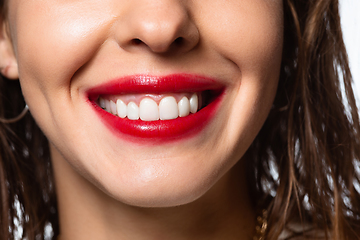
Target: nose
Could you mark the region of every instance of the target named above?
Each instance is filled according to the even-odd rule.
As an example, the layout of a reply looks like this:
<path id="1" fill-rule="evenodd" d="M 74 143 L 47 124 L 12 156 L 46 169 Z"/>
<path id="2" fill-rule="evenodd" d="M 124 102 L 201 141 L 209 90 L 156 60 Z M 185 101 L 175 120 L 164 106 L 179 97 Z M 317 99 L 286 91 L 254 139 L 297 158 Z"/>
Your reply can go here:
<path id="1" fill-rule="evenodd" d="M 132 3 L 122 17 L 119 18 L 119 23 L 120 27 L 116 29 L 116 38 L 120 47 L 128 50 L 136 48 L 144 47 L 155 53 L 163 53 L 175 51 L 187 52 L 196 46 L 199 40 L 199 34 L 198 29 L 190 17 L 189 13 L 183 3 L 187 1 L 171 0 L 138 0 L 136 1 L 131 1 Z"/>

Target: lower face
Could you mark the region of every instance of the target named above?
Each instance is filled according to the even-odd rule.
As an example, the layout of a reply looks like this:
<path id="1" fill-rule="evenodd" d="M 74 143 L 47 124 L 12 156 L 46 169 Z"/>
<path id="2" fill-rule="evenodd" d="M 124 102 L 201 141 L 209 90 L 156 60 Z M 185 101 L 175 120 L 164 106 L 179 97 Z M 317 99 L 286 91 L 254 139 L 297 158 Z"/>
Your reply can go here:
<path id="1" fill-rule="evenodd" d="M 91 0 L 67 1 L 43 0 L 10 0 L 8 19 L 15 54 L 18 62 L 21 87 L 31 113 L 55 150 L 76 172 L 117 200 L 136 206 L 173 206 L 194 201 L 205 193 L 239 161 L 258 133 L 270 110 L 277 88 L 281 58 L 283 32 L 282 5 L 281 0 L 178 1 L 174 0 L 148 1 Z"/>

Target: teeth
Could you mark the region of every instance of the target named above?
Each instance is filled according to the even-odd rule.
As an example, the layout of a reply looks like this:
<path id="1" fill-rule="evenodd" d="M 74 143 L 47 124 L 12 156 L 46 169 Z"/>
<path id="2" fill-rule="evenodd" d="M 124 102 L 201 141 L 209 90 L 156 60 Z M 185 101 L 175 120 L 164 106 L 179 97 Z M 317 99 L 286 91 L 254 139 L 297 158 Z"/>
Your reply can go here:
<path id="1" fill-rule="evenodd" d="M 198 98 L 197 94 L 194 93 L 190 99 L 190 112 L 192 113 L 196 113 L 198 109 Z"/>
<path id="2" fill-rule="evenodd" d="M 145 98 L 140 102 L 139 111 L 140 119 L 144 121 L 152 121 L 159 120 L 159 110 L 158 106 L 155 101 L 149 98 Z"/>
<path id="3" fill-rule="evenodd" d="M 115 103 L 112 101 L 110 101 L 110 112 L 115 115 L 117 114 L 117 110 L 116 107 L 117 109 L 116 103 Z"/>
<path id="4" fill-rule="evenodd" d="M 127 118 L 131 120 L 136 120 L 140 119 L 144 121 L 148 121 L 165 120 L 175 119 L 179 117 L 186 117 L 191 113 L 195 114 L 198 110 L 199 99 L 197 94 L 195 93 L 191 96 L 190 100 L 185 96 L 177 103 L 176 99 L 172 96 L 168 96 L 161 99 L 158 107 L 157 103 L 153 99 L 146 97 L 140 101 L 139 107 L 135 102 L 130 101 L 127 105 L 120 99 L 117 99 L 116 104 L 114 101 L 101 98 L 99 98 L 99 103 L 100 107 L 112 114 L 120 117 L 121 118 Z"/>
<path id="5" fill-rule="evenodd" d="M 183 97 L 179 102 L 178 104 L 179 114 L 180 117 L 184 117 L 188 115 L 189 115 L 190 111 L 190 103 L 187 97 Z"/>
<path id="6" fill-rule="evenodd" d="M 110 114 L 111 112 L 110 101 L 105 101 L 105 110 L 109 112 Z"/>
<path id="7" fill-rule="evenodd" d="M 99 100 L 99 104 L 101 108 L 105 109 L 106 105 L 106 100 L 105 100 L 101 98 Z"/>
<path id="8" fill-rule="evenodd" d="M 127 107 L 126 105 L 122 100 L 118 99 L 116 103 L 117 109 L 117 115 L 122 118 L 125 118 L 127 115 Z"/>
<path id="9" fill-rule="evenodd" d="M 127 117 L 132 120 L 138 120 L 139 118 L 139 107 L 133 102 L 129 102 L 129 104 L 127 106 Z"/>
<path id="10" fill-rule="evenodd" d="M 178 117 L 179 110 L 178 109 L 178 105 L 175 98 L 171 96 L 170 96 L 162 99 L 159 104 L 159 111 L 160 119 L 163 120 L 167 120 L 174 119 Z"/>

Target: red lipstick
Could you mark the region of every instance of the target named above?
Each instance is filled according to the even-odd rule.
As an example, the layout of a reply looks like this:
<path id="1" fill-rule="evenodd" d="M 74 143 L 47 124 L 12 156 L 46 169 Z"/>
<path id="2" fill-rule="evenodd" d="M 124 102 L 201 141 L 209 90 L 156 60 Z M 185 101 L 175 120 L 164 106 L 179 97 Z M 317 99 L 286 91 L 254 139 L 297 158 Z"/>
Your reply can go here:
<path id="1" fill-rule="evenodd" d="M 127 76 L 123 78 L 117 79 L 93 88 L 87 91 L 89 102 L 101 120 L 112 132 L 121 137 L 136 141 L 140 140 L 163 141 L 171 141 L 193 136 L 200 132 L 210 121 L 215 114 L 221 102 L 225 86 L 213 79 L 202 76 L 187 74 L 174 74 L 172 75 L 161 76 L 141 75 Z M 214 93 L 207 105 L 194 114 L 170 120 L 144 121 L 140 120 L 131 120 L 127 118 L 121 118 L 106 111 L 98 105 L 97 100 L 100 96 L 111 95 L 134 94 L 156 94 L 190 92 L 204 92 L 202 91 L 212 92 Z"/>

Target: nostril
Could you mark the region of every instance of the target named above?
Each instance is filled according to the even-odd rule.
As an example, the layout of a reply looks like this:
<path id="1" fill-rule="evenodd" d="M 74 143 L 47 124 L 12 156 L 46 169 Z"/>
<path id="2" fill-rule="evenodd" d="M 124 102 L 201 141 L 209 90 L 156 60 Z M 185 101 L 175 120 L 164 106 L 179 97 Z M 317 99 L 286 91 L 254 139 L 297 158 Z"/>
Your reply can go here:
<path id="1" fill-rule="evenodd" d="M 183 37 L 179 37 L 175 39 L 173 43 L 175 43 L 173 44 L 178 46 L 183 44 L 184 40 L 184 38 Z"/>
<path id="2" fill-rule="evenodd" d="M 171 45 L 176 46 L 182 46 L 180 45 L 184 44 L 185 40 L 183 37 L 179 37 L 175 39 Z M 145 44 L 143 41 L 137 38 L 135 38 L 131 40 L 132 45 L 136 46 L 140 45 Z"/>
<path id="3" fill-rule="evenodd" d="M 133 45 L 139 45 L 143 43 L 140 39 L 136 38 L 137 39 L 133 39 L 132 42 Z"/>

